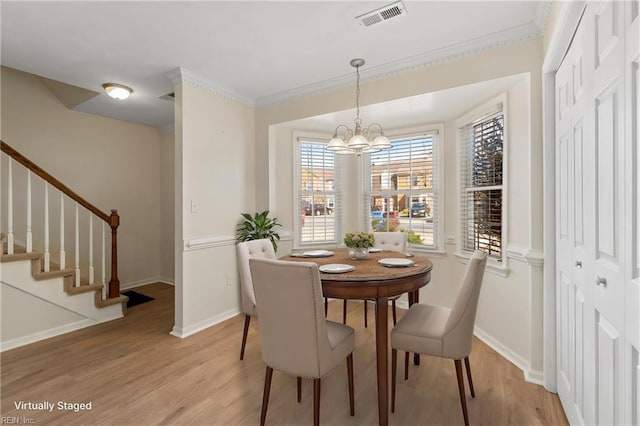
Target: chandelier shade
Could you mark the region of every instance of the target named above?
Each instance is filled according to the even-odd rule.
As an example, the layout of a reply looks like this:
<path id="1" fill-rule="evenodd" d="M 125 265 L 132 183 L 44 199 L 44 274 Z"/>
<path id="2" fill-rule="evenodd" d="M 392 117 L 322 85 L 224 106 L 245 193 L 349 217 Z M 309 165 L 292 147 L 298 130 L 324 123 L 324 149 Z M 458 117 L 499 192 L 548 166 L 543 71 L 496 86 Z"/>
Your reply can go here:
<path id="1" fill-rule="evenodd" d="M 385 135 L 382 126 L 377 123 L 373 123 L 367 127 L 362 128 L 362 121 L 360 117 L 359 99 L 360 93 L 360 77 L 359 68 L 365 64 L 364 59 L 357 58 L 350 61 L 351 66 L 356 67 L 356 117 L 354 121 L 355 127 L 353 130 L 347 126 L 342 124 L 338 125 L 335 130 L 332 139 L 325 148 L 339 154 L 354 154 L 358 156 L 362 154 L 377 152 L 383 149 L 389 149 L 392 145 L 390 141 Z"/>

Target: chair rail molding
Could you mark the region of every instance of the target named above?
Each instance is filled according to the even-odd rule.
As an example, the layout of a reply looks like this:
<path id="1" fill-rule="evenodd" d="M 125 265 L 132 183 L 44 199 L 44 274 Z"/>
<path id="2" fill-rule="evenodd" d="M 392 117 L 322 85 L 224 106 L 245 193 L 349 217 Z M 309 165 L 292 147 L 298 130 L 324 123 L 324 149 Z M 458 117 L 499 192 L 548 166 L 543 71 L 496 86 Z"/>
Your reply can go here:
<path id="1" fill-rule="evenodd" d="M 183 240 L 183 251 L 189 251 L 207 249 L 211 248 L 227 246 L 234 245 L 236 244 L 236 240 L 235 236 L 208 236 L 204 237 L 199 237 L 186 240 Z"/>

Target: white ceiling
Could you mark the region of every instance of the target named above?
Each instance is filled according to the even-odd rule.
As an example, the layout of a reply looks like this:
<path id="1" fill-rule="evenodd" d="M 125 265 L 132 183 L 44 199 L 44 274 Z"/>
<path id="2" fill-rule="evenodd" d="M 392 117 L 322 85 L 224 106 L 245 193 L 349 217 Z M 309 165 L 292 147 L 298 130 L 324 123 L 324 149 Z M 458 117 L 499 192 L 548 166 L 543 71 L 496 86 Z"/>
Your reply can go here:
<path id="1" fill-rule="evenodd" d="M 73 109 L 162 128 L 173 123 L 173 104 L 158 97 L 174 91 L 167 74 L 179 67 L 259 107 L 306 94 L 355 83 L 349 60 L 361 56 L 368 61 L 361 71 L 364 80 L 466 53 L 539 36 L 550 1 L 404 1 L 408 14 L 368 27 L 361 26 L 355 17 L 391 2 L 351 1 L 238 2 L 234 1 L 183 2 L 151 1 L 129 2 L 1 2 L 1 64 L 7 66 L 100 93 Z M 135 91 L 127 101 L 115 101 L 101 91 L 104 82 L 115 82 L 131 86 Z"/>

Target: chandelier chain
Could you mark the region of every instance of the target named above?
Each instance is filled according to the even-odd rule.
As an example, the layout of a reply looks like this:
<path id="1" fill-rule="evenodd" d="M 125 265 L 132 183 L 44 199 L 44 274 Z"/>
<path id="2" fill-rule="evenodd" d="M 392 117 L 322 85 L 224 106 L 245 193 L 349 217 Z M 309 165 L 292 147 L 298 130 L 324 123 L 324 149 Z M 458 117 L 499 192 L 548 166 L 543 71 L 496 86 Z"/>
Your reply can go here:
<path id="1" fill-rule="evenodd" d="M 357 76 L 356 81 L 356 118 L 353 122 L 357 125 L 361 125 L 361 120 L 359 116 L 360 112 L 359 104 L 360 90 L 360 79 L 359 66 L 356 66 L 356 72 Z"/>

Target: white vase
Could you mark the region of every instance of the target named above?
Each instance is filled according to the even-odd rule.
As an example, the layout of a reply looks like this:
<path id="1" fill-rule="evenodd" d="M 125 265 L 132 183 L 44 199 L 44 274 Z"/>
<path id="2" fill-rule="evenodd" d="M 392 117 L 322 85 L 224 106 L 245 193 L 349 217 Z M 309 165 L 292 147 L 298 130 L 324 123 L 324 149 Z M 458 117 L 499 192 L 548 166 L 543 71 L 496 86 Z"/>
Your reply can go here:
<path id="1" fill-rule="evenodd" d="M 360 260 L 368 258 L 369 250 L 368 248 L 364 247 L 357 247 L 353 248 L 349 247 L 348 250 L 348 254 L 350 259 L 355 260 Z"/>

